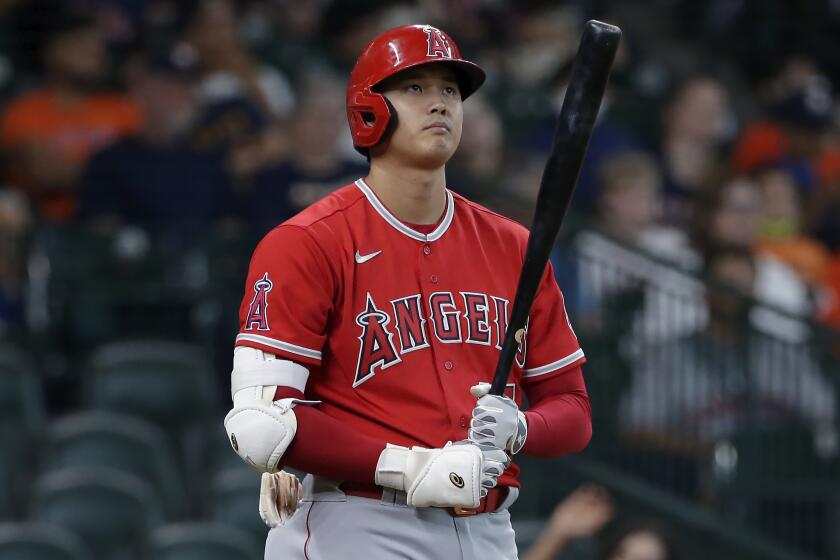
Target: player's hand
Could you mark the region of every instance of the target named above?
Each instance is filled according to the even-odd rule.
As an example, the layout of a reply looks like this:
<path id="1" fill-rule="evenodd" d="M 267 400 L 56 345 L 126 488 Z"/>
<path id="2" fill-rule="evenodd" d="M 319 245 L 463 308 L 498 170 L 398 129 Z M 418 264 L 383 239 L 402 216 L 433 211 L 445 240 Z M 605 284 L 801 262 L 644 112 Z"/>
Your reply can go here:
<path id="1" fill-rule="evenodd" d="M 275 473 L 262 473 L 259 506 L 260 517 L 270 529 L 283 524 L 294 514 L 303 496 L 303 488 L 298 478 L 294 475 L 281 470 Z"/>
<path id="2" fill-rule="evenodd" d="M 375 481 L 378 485 L 406 492 L 406 504 L 417 507 L 451 507 L 476 508 L 489 489 L 495 485 L 498 477 L 504 469 L 503 463 L 487 461 L 485 452 L 477 445 L 467 440 L 454 443 L 449 442 L 442 448 L 429 449 L 416 446 L 411 448 L 388 444 L 381 454 L 376 469 Z M 506 454 L 500 450 L 495 450 L 498 459 Z"/>
<path id="3" fill-rule="evenodd" d="M 604 488 L 593 485 L 584 485 L 575 490 L 555 507 L 546 529 L 559 538 L 570 539 L 592 537 L 614 516 L 614 505 L 609 494 Z"/>
<path id="4" fill-rule="evenodd" d="M 511 460 L 510 456 L 503 450 L 496 447 L 487 442 L 483 444 L 478 444 L 468 439 L 455 442 L 451 445 L 477 445 L 481 451 L 483 456 L 483 460 L 480 495 L 482 499 L 488 494 L 489 490 L 497 485 L 498 479 L 510 464 Z"/>
<path id="5" fill-rule="evenodd" d="M 512 455 L 518 453 L 524 445 L 527 437 L 527 424 L 525 414 L 521 411 L 513 400 L 504 396 L 489 395 L 490 383 L 480 383 L 470 388 L 471 392 L 478 400 L 472 412 L 472 417 L 468 434 L 468 438 L 481 446 L 494 447 L 504 450 Z"/>

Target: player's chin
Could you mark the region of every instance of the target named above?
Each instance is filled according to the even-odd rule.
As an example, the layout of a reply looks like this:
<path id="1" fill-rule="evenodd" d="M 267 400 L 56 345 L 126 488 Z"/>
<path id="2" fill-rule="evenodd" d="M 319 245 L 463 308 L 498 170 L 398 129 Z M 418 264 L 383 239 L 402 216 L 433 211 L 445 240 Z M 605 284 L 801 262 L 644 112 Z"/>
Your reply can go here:
<path id="1" fill-rule="evenodd" d="M 424 146 L 420 149 L 414 152 L 415 157 L 422 166 L 428 168 L 434 168 L 442 166 L 451 158 L 455 151 L 453 145 L 444 145 L 436 144 L 429 146 Z"/>
<path id="2" fill-rule="evenodd" d="M 420 147 L 419 151 L 426 154 L 430 157 L 443 157 L 448 160 L 454 153 L 457 147 L 457 141 L 450 133 L 443 135 L 436 135 L 431 138 L 427 138 Z"/>

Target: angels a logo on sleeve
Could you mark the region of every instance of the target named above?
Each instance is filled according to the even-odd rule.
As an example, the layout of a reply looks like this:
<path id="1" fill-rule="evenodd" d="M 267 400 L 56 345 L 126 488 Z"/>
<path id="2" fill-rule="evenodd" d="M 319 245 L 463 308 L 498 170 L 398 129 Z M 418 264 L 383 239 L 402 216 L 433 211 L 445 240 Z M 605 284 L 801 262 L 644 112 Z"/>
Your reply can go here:
<path id="1" fill-rule="evenodd" d="M 431 26 L 428 26 L 423 29 L 427 35 L 427 41 L 428 45 L 427 56 L 431 57 L 448 58 L 452 58 L 452 50 L 446 38 L 441 31 Z"/>
<path id="2" fill-rule="evenodd" d="M 274 287 L 266 272 L 263 277 L 257 280 L 254 284 L 255 295 L 250 305 L 247 317 L 244 326 L 245 330 L 270 331 L 268 317 L 268 303 L 267 294 Z"/>

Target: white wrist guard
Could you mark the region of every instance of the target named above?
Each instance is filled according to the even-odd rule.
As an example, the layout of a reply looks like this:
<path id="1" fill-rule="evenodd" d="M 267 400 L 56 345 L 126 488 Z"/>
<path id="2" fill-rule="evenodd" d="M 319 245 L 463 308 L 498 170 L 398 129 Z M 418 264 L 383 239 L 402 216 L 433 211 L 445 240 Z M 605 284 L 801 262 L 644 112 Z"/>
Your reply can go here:
<path id="1" fill-rule="evenodd" d="M 476 445 L 470 444 L 453 445 L 450 441 L 444 448 L 428 449 L 415 446 L 410 449 L 404 447 L 388 444 L 381 454 L 377 465 L 375 481 L 378 485 L 406 492 L 408 505 L 419 507 L 454 507 L 473 508 L 478 507 L 481 495 L 481 480 L 483 469 L 483 456 L 481 451 Z"/>
<path id="2" fill-rule="evenodd" d="M 291 361 L 278 359 L 273 355 L 249 347 L 236 347 L 234 354 L 234 366 L 231 378 L 233 408 L 225 417 L 224 424 L 232 447 L 245 462 L 260 472 L 275 472 L 280 459 L 295 436 L 297 423 L 293 408 L 297 403 L 309 404 L 313 402 L 289 398 L 272 402 L 278 385 L 289 386 L 303 391 L 308 373 L 307 369 Z"/>

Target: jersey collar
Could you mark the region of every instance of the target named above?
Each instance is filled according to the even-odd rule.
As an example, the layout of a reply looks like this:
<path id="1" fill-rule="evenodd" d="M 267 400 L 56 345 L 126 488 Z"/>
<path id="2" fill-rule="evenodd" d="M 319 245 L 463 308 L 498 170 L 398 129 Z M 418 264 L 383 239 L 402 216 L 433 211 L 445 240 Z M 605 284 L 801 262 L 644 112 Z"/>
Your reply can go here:
<path id="1" fill-rule="evenodd" d="M 355 183 L 357 187 L 361 190 L 373 207 L 387 223 L 405 235 L 421 242 L 432 242 L 442 237 L 449 227 L 454 217 L 454 202 L 452 194 L 447 188 L 446 193 L 446 208 L 444 216 L 437 228 L 428 234 L 424 234 L 409 227 L 390 213 L 377 197 L 370 187 L 360 178 Z"/>

